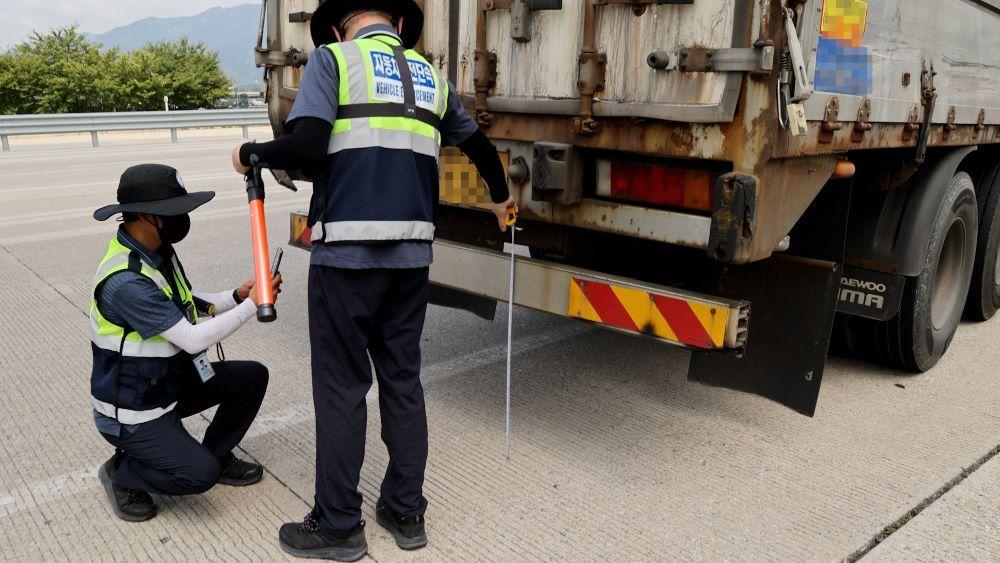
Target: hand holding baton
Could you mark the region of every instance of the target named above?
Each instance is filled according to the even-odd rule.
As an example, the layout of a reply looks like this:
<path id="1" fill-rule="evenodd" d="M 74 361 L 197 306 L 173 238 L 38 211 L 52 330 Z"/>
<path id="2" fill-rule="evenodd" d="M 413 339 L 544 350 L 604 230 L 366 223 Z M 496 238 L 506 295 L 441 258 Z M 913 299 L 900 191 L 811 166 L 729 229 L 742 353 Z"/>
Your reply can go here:
<path id="1" fill-rule="evenodd" d="M 265 190 L 261 172 L 263 167 L 259 162 L 256 155 L 251 155 L 251 167 L 246 176 L 246 187 L 250 209 L 251 232 L 255 277 L 255 285 L 258 297 L 257 310 L 257 317 L 259 322 L 271 322 L 276 320 L 275 297 L 272 281 L 266 223 L 264 208 Z"/>

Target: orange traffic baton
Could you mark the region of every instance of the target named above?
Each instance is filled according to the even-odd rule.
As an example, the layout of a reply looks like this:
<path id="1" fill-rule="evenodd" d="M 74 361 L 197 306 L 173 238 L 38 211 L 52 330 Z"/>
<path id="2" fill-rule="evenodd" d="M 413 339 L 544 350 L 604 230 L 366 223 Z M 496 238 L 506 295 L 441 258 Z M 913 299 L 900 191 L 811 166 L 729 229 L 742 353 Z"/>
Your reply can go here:
<path id="1" fill-rule="evenodd" d="M 276 320 L 275 297 L 270 269 L 270 257 L 267 237 L 266 218 L 264 211 L 265 188 L 261 173 L 262 167 L 259 163 L 253 162 L 253 166 L 246 176 L 246 187 L 250 209 L 250 216 L 255 282 L 258 298 L 257 317 L 259 322 L 271 322 Z M 251 159 L 256 162 L 256 154 Z"/>

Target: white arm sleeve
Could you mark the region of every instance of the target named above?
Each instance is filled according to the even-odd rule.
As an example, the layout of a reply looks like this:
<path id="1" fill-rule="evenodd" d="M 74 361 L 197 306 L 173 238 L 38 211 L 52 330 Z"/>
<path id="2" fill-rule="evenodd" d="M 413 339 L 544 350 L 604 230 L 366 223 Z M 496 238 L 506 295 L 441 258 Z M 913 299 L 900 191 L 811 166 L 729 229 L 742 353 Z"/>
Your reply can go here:
<path id="1" fill-rule="evenodd" d="M 221 314 L 234 308 L 238 305 L 233 298 L 233 291 L 227 291 L 229 292 L 211 293 L 192 292 L 194 296 L 202 300 L 212 304 L 215 308 L 215 314 Z"/>
<path id="2" fill-rule="evenodd" d="M 189 354 L 198 354 L 223 340 L 231 335 L 247 321 L 256 315 L 256 307 L 251 300 L 247 299 L 238 306 L 223 314 L 194 325 L 193 325 L 184 318 L 160 335 Z"/>

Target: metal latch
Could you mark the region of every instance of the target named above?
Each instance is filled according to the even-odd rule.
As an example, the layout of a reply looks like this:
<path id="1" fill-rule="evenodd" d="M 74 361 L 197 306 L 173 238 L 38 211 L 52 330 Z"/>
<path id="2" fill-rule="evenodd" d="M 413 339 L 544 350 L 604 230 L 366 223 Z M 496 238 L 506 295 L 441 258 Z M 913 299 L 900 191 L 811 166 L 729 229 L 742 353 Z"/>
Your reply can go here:
<path id="1" fill-rule="evenodd" d="M 562 10 L 562 0 L 485 0 L 484 11 L 491 11 L 505 9 L 511 11 L 511 26 L 510 35 L 513 40 L 520 42 L 529 42 L 531 38 L 531 24 L 533 12 L 547 10 Z"/>
<path id="2" fill-rule="evenodd" d="M 690 5 L 694 4 L 694 0 L 593 0 L 595 5 L 607 5 L 611 4 L 626 5 L 631 5 L 634 15 L 638 17 L 645 14 L 649 5 Z"/>
<path id="3" fill-rule="evenodd" d="M 647 64 L 655 70 L 679 70 L 683 72 L 744 72 L 769 73 L 774 69 L 775 51 L 773 46 L 766 45 L 761 47 L 712 49 L 706 48 L 688 48 L 672 53 L 657 50 L 647 57 Z"/>
<path id="4" fill-rule="evenodd" d="M 807 73 L 805 59 L 794 20 L 795 14 L 792 10 L 784 7 L 786 30 L 789 52 L 791 59 L 792 67 L 792 71 L 795 81 L 795 94 L 790 98 L 789 102 L 793 103 L 803 101 L 809 98 L 813 92 L 813 85 Z"/>
<path id="5" fill-rule="evenodd" d="M 308 61 L 308 53 L 302 52 L 293 48 L 287 51 L 282 51 L 262 49 L 255 49 L 254 54 L 256 66 L 260 67 L 267 66 L 290 66 L 298 68 L 305 65 Z"/>
<path id="6" fill-rule="evenodd" d="M 934 69 L 933 62 L 928 66 L 926 62 L 922 63 L 921 86 L 921 102 L 924 107 L 924 116 L 922 125 L 917 136 L 917 144 L 915 161 L 922 164 L 926 158 L 927 149 L 930 137 L 930 132 L 932 125 L 932 120 L 936 103 L 938 97 L 934 79 L 937 74 Z"/>

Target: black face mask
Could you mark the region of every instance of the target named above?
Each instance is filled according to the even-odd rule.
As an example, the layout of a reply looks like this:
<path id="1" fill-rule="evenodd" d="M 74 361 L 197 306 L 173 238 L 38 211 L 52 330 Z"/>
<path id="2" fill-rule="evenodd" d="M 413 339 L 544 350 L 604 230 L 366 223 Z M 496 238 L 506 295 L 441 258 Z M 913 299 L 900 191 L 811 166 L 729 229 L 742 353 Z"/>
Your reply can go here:
<path id="1" fill-rule="evenodd" d="M 168 216 L 160 217 L 163 227 L 156 227 L 159 236 L 162 242 L 173 245 L 180 242 L 186 237 L 190 230 L 191 224 L 189 215 L 184 215 L 176 216 Z"/>

